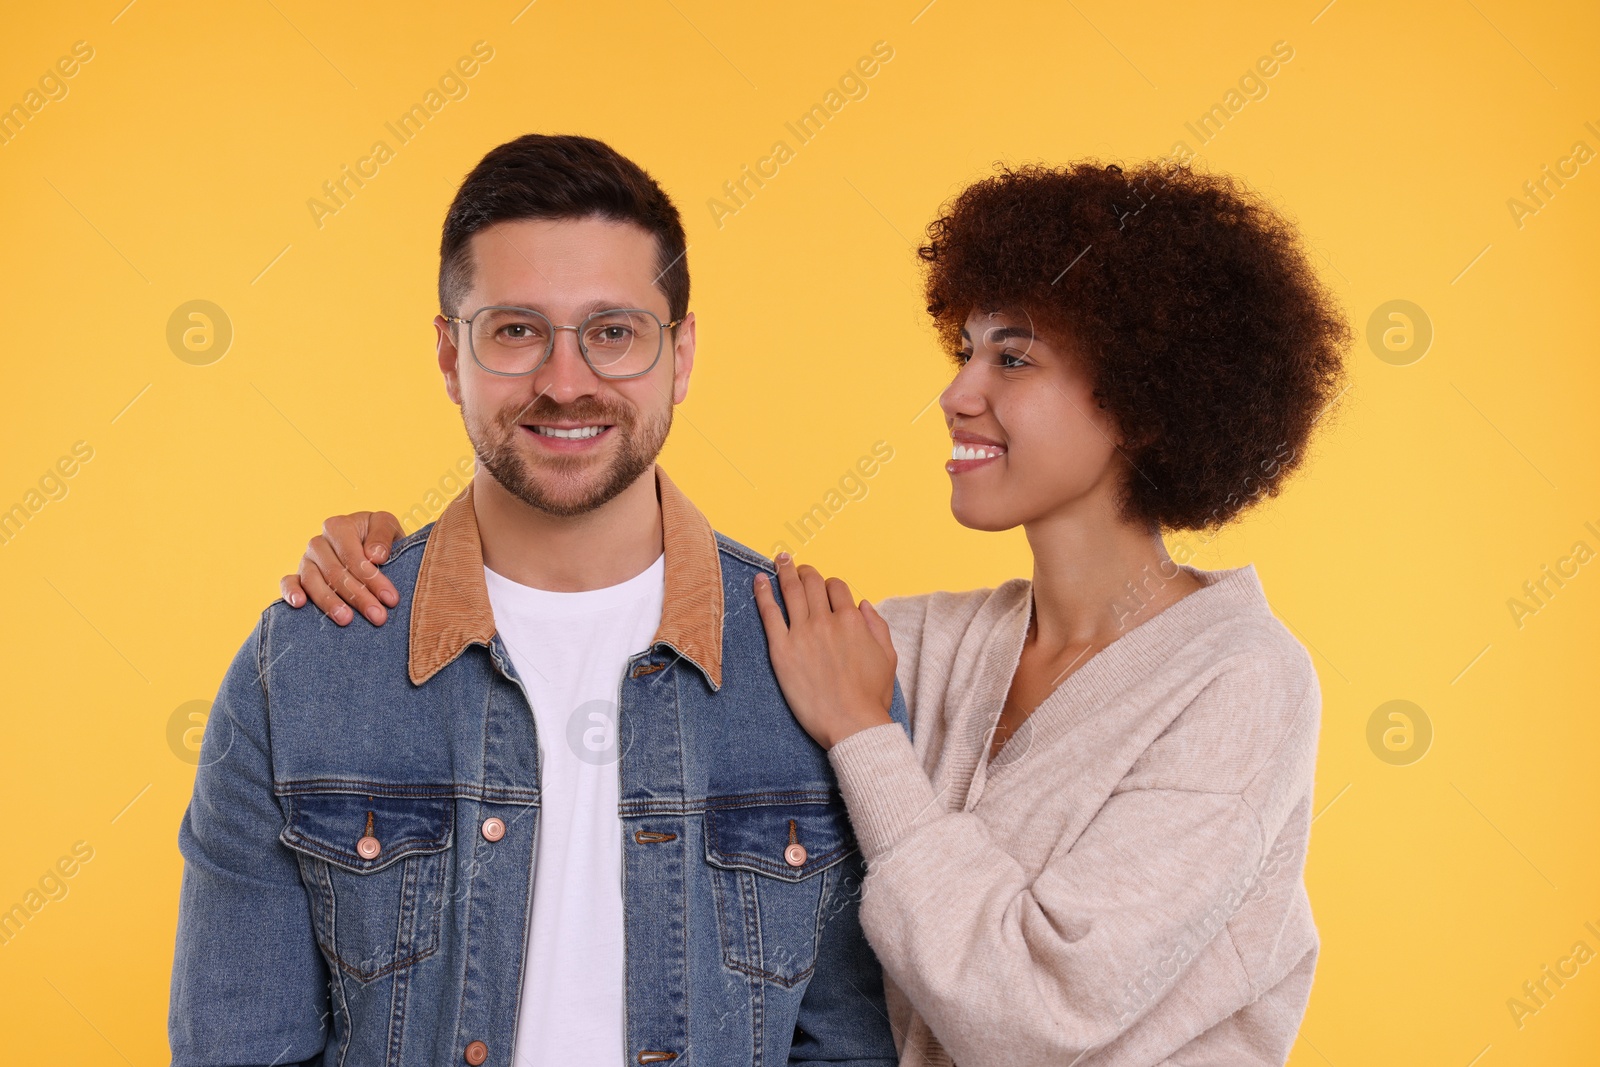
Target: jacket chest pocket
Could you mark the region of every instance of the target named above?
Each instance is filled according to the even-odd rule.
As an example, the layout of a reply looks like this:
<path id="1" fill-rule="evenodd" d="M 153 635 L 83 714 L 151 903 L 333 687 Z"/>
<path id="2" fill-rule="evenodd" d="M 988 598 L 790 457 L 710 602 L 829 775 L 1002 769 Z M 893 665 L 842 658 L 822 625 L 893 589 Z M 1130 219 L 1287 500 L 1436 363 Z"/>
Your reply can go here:
<path id="1" fill-rule="evenodd" d="M 454 818 L 454 798 L 375 797 L 359 794 L 303 793 L 283 797 L 288 821 L 279 839 L 295 852 L 310 896 L 318 943 L 331 963 L 361 981 L 370 981 L 408 967 L 438 950 Z"/>
<path id="2" fill-rule="evenodd" d="M 842 804 L 834 803 L 784 803 L 713 807 L 704 813 L 706 860 L 710 866 L 724 965 L 788 988 L 809 977 L 815 964 L 832 879 L 828 873 L 856 849 Z"/>

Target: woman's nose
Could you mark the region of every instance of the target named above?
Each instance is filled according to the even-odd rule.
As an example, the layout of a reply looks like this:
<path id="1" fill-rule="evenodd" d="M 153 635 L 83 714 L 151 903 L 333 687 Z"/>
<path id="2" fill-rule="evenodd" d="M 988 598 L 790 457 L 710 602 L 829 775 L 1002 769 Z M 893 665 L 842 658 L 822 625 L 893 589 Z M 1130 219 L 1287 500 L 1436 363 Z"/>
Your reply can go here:
<path id="1" fill-rule="evenodd" d="M 961 367 L 952 381 L 940 394 L 939 403 L 947 418 L 962 416 L 974 416 L 982 412 L 984 404 L 973 362 L 969 361 Z"/>

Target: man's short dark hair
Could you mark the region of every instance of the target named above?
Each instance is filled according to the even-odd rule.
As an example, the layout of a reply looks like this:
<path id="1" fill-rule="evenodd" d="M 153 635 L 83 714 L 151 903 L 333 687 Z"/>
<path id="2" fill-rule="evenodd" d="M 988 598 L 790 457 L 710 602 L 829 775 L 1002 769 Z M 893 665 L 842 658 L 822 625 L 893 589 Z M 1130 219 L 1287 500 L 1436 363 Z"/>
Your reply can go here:
<path id="1" fill-rule="evenodd" d="M 690 288 L 685 235 L 677 207 L 644 169 L 599 140 L 583 136 L 526 134 L 489 151 L 461 184 L 446 216 L 440 250 L 439 293 L 441 311 L 460 315 L 460 303 L 471 288 L 473 267 L 470 245 L 472 235 L 496 222 L 526 219 L 575 219 L 591 217 L 634 223 L 654 236 L 657 244 L 657 288 L 667 297 L 670 319 L 681 319 L 687 312 Z"/>

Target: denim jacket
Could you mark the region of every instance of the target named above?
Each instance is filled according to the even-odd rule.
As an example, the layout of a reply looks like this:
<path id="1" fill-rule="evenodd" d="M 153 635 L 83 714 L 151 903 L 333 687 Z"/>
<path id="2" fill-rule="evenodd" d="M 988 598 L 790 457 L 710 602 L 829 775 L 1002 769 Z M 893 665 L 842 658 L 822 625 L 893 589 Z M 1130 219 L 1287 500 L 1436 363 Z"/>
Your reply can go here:
<path id="1" fill-rule="evenodd" d="M 178 832 L 184 868 L 168 1024 L 174 1067 L 227 1064 L 428 1067 L 461 1063 L 511 1067 L 529 921 L 540 805 L 539 745 L 529 701 L 493 622 L 470 483 L 434 522 L 399 540 L 383 570 L 402 596 L 386 625 L 330 626 L 323 616 L 275 602 L 261 616 L 225 675 L 205 733 L 193 795 Z M 664 610 L 650 649 L 631 656 L 619 689 L 618 735 L 625 941 L 625 1063 L 715 1067 L 745 1064 L 895 1063 L 879 967 L 857 923 L 863 867 L 825 752 L 803 733 L 781 697 L 751 592 L 755 573 L 774 573 L 769 560 L 718 533 L 657 466 L 665 561 Z M 892 716 L 904 725 L 906 706 L 896 685 Z"/>

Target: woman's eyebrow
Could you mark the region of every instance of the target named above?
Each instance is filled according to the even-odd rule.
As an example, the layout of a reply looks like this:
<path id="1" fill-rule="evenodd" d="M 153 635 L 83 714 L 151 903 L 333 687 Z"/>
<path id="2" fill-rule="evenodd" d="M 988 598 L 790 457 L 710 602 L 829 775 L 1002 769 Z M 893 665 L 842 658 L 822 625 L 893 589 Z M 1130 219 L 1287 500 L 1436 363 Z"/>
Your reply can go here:
<path id="1" fill-rule="evenodd" d="M 1019 326 L 1000 326 L 998 327 L 987 327 L 982 331 L 986 341 L 993 343 L 1000 343 L 1015 338 L 1034 339 L 1032 328 Z M 964 326 L 961 331 L 961 339 L 971 342 L 971 336 Z"/>

